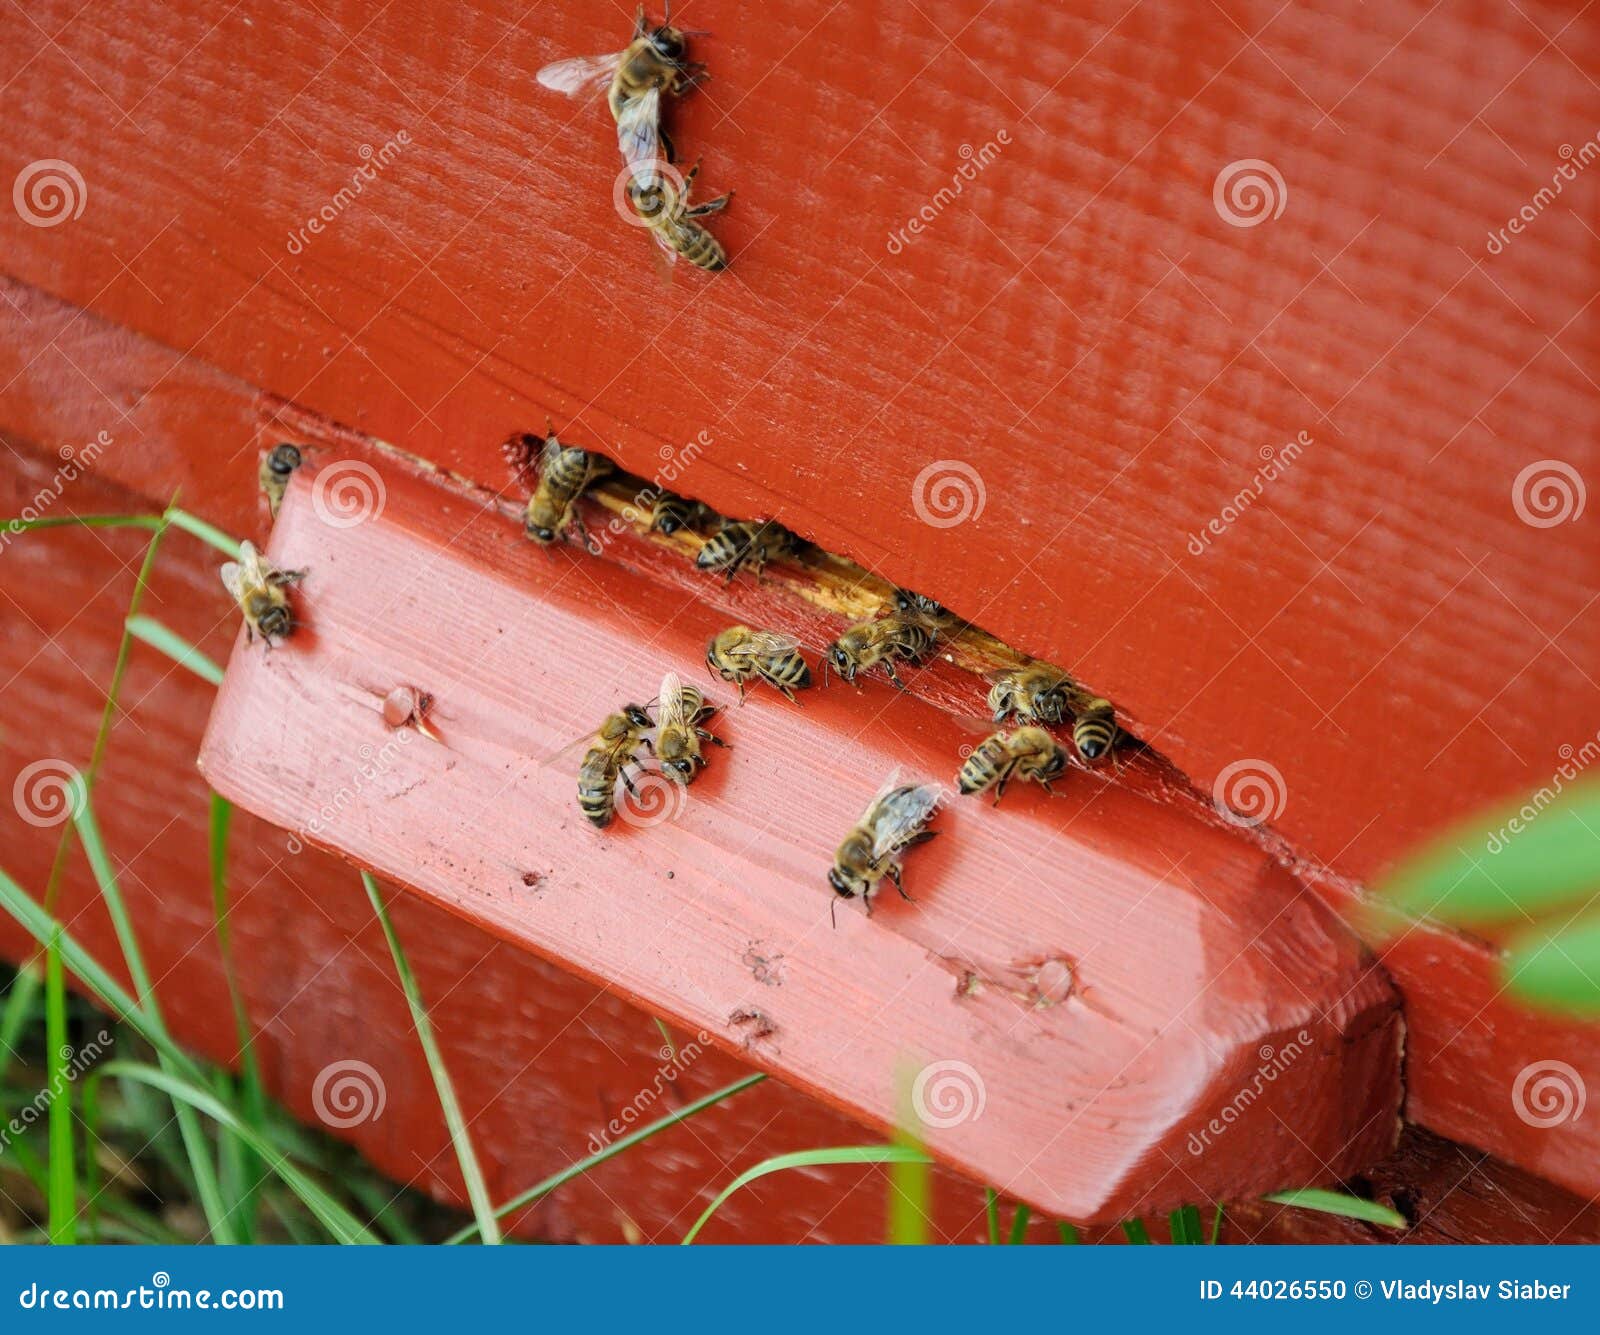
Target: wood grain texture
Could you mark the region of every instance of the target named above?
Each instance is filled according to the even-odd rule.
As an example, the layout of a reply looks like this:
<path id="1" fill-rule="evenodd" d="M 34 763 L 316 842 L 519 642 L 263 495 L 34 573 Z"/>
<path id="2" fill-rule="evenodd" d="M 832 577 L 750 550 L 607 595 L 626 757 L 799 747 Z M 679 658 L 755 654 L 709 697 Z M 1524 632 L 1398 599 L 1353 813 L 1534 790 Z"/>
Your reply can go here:
<path id="1" fill-rule="evenodd" d="M 625 701 L 650 699 L 664 671 L 700 676 L 706 639 L 727 619 L 712 603 L 684 606 L 604 562 L 534 549 L 514 522 L 392 472 L 373 476 L 364 507 L 341 517 L 332 500 L 353 470 L 338 462 L 296 472 L 271 537 L 273 563 L 310 572 L 295 594 L 304 625 L 277 651 L 237 641 L 201 753 L 201 770 L 218 791 L 272 820 L 669 1016 L 885 1131 L 906 1120 L 937 1155 L 1058 1217 L 1108 1222 L 1193 1199 L 1238 1198 L 1362 1168 L 1386 1152 L 1398 1130 L 1400 1026 L 1396 999 L 1381 972 L 1321 904 L 1256 848 L 1115 789 L 1069 784 L 1060 798 L 1015 791 L 998 811 L 952 792 L 962 732 L 948 716 L 881 686 L 814 692 L 803 710 L 758 693 L 715 725 L 730 745 L 688 791 L 649 774 L 606 832 L 587 825 L 576 804 L 576 742 Z M 946 784 L 936 840 L 907 859 L 908 903 L 879 901 L 873 918 L 846 911 L 830 929 L 831 855 L 888 774 Z M 442 744 L 385 726 L 372 695 L 400 683 L 431 692 Z M 1185 1147 L 1245 1086 L 1252 1092 L 1199 1153 Z M 767 961 L 783 958 L 779 987 Z"/>
<path id="2" fill-rule="evenodd" d="M 1594 27 L 1563 5 L 1388 6 L 1086 2 L 1052 7 L 945 0 L 897 15 L 695 3 L 714 82 L 675 111 L 678 139 L 737 200 L 717 226 L 736 258 L 729 274 L 659 286 L 642 239 L 613 215 L 614 146 L 602 110 L 538 90 L 530 74 L 550 57 L 614 48 L 626 24 L 613 4 L 436 12 L 351 0 L 288 21 L 255 2 L 226 13 L 128 0 L 87 9 L 54 2 L 1 14 L 10 115 L 0 132 L 6 162 L 72 161 L 90 192 L 81 217 L 46 230 L 1 216 L 10 272 L 95 312 L 474 477 L 496 480 L 495 442 L 546 414 L 646 473 L 658 447 L 708 428 L 715 441 L 692 486 L 725 512 L 770 514 L 900 582 L 930 590 L 1020 647 L 1072 664 L 1203 786 L 1241 757 L 1275 764 L 1289 796 L 1275 823 L 1304 854 L 1362 880 L 1443 820 L 1485 798 L 1535 788 L 1594 726 L 1596 512 L 1553 530 L 1521 524 L 1509 496 L 1523 466 L 1554 455 L 1592 479 L 1596 457 L 1594 216 L 1598 176 L 1583 172 L 1498 254 L 1488 242 L 1600 125 Z M 1241 159 L 1267 159 L 1287 184 L 1283 214 L 1252 228 L 1230 226 L 1212 202 L 1218 173 Z M 969 523 L 930 529 L 911 504 L 923 468 L 953 458 L 984 478 L 987 504 Z M 1301 429 L 1315 442 L 1197 557 L 1188 544 Z M 338 193 L 403 130 L 412 141 L 355 196 Z M 970 181 L 959 169 L 1004 131 L 1011 141 Z M 926 207 L 935 216 L 895 254 L 889 238 Z M 293 252 L 289 239 L 327 207 L 333 221 Z"/>

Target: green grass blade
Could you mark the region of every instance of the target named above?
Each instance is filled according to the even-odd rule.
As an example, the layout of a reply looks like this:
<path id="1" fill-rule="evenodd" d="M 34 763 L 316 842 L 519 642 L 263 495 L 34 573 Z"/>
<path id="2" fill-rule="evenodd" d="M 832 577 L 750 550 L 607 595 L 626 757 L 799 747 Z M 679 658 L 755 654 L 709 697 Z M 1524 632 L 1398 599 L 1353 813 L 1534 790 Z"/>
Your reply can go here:
<path id="1" fill-rule="evenodd" d="M 1081 1237 L 1076 1227 L 1070 1223 L 1063 1221 L 1058 1221 L 1057 1226 L 1060 1243 L 1066 1245 L 1081 1245 Z"/>
<path id="2" fill-rule="evenodd" d="M 1221 1202 L 1216 1205 L 1208 1245 L 1217 1245 L 1224 1217 L 1224 1206 Z"/>
<path id="3" fill-rule="evenodd" d="M 931 1215 L 931 1164 L 924 1158 L 892 1163 L 889 1167 L 887 1197 L 887 1239 L 890 1244 L 907 1246 L 926 1245 L 928 1241 L 928 1226 Z M 895 1144 L 916 1150 L 922 1150 L 914 1135 L 902 1130 L 896 1134 Z"/>
<path id="4" fill-rule="evenodd" d="M 72 1245 L 77 1241 L 75 1217 L 78 1193 L 73 1127 L 71 1089 L 68 1066 L 71 1050 L 67 1043 L 65 986 L 58 930 L 46 952 L 46 1009 L 49 1137 L 48 1190 L 49 1239 L 53 1245 Z"/>
<path id="5" fill-rule="evenodd" d="M 998 1196 L 994 1189 L 985 1187 L 985 1212 L 988 1242 L 991 1246 L 999 1245 L 1000 1235 Z"/>
<path id="6" fill-rule="evenodd" d="M 499 1244 L 502 1240 L 502 1235 L 454 1088 L 436 1041 L 432 1026 L 415 978 L 374 879 L 367 872 L 361 872 L 361 879 L 388 943 L 401 984 L 411 1011 L 413 1023 L 433 1079 L 438 1099 L 453 1144 L 480 1235 L 487 1244 Z"/>
<path id="7" fill-rule="evenodd" d="M 170 524 L 185 531 L 207 543 L 233 560 L 239 559 L 240 542 L 218 528 L 173 505 L 168 507 L 164 517 Z"/>
<path id="8" fill-rule="evenodd" d="M 96 1070 L 91 1079 L 115 1078 L 136 1081 L 161 1091 L 177 1104 L 207 1116 L 246 1141 L 340 1243 L 376 1244 L 378 1240 L 347 1209 L 244 1122 L 224 1103 L 201 1085 L 196 1085 L 156 1067 L 143 1063 L 117 1060 L 105 1064 Z"/>
<path id="9" fill-rule="evenodd" d="M 677 1049 L 669 1029 L 659 1017 L 651 1017 L 663 1040 L 665 1050 L 669 1061 L 676 1063 L 677 1059 Z"/>
<path id="10" fill-rule="evenodd" d="M 1535 1006 L 1581 1016 L 1600 1014 L 1600 918 L 1590 917 L 1568 925 L 1540 924 L 1517 934 L 1508 942 L 1503 967 L 1510 991 Z"/>
<path id="11" fill-rule="evenodd" d="M 1199 1245 L 1203 1243 L 1203 1236 L 1198 1208 L 1192 1205 L 1186 1205 L 1169 1213 L 1169 1238 L 1174 1245 Z"/>
<path id="12" fill-rule="evenodd" d="M 777 1156 L 761 1163 L 741 1174 L 713 1200 L 684 1237 L 681 1245 L 690 1245 L 705 1225 L 725 1201 L 743 1187 L 768 1174 L 793 1168 L 832 1165 L 917 1162 L 933 1162 L 926 1153 L 907 1146 L 886 1144 L 881 1145 L 838 1147 L 796 1152 Z"/>
<path id="13" fill-rule="evenodd" d="M 1007 1245 L 1019 1245 L 1023 1243 L 1031 1213 L 1030 1207 L 1025 1204 L 1019 1204 L 1014 1215 Z"/>
<path id="14" fill-rule="evenodd" d="M 618 1139 L 598 1152 L 541 1181 L 496 1208 L 496 1217 L 502 1219 L 534 1202 L 572 1180 L 639 1144 L 767 1079 L 766 1073 L 753 1073 L 696 1100 L 673 1112 Z M 469 1224 L 445 1241 L 451 1245 L 463 1243 L 477 1234 L 477 1224 Z"/>
<path id="15" fill-rule="evenodd" d="M 158 531 L 166 525 L 161 515 L 111 514 L 95 514 L 37 518 L 30 520 L 19 518 L 0 521 L 0 526 L 15 534 L 62 527 L 115 528 L 130 527 Z"/>
<path id="16" fill-rule="evenodd" d="M 22 1028 L 32 1020 L 35 1003 L 43 986 L 40 971 L 34 966 L 26 962 L 18 967 L 3 1009 L 0 1013 L 0 1081 L 5 1080 Z"/>
<path id="17" fill-rule="evenodd" d="M 1267 1201 L 1287 1206 L 1321 1212 L 1398 1229 L 1407 1228 L 1406 1220 L 1398 1212 L 1374 1202 L 1323 1189 L 1302 1189 L 1276 1193 L 1264 1197 Z"/>
<path id="18" fill-rule="evenodd" d="M 1139 1245 L 1149 1245 L 1151 1241 L 1145 1225 L 1142 1220 L 1134 1219 L 1123 1222 L 1122 1228 L 1129 1243 Z"/>
<path id="19" fill-rule="evenodd" d="M 221 686 L 224 670 L 213 660 L 155 619 L 146 615 L 135 615 L 126 619 L 126 628 L 133 637 L 153 647 L 213 686 Z"/>
<path id="20" fill-rule="evenodd" d="M 1531 805 L 1496 809 L 1461 822 L 1396 869 L 1381 891 L 1389 906 L 1401 914 L 1467 926 L 1537 915 L 1583 898 L 1600 886 L 1600 780 L 1590 779 L 1565 790 L 1541 809 Z M 1523 822 L 1519 830 L 1511 832 L 1511 821 Z M 1533 812 L 1531 820 L 1519 813 Z"/>

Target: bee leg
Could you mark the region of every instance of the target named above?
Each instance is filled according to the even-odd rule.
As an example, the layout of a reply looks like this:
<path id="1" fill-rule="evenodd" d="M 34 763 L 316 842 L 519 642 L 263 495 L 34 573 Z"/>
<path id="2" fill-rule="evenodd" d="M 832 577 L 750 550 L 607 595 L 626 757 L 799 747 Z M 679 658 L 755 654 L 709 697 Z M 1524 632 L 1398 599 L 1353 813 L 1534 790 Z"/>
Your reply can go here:
<path id="1" fill-rule="evenodd" d="M 837 901 L 837 897 L 830 900 L 830 916 L 833 928 L 835 931 L 837 927 L 836 911 Z"/>
<path id="2" fill-rule="evenodd" d="M 1015 768 L 1014 764 L 1002 770 L 998 783 L 993 805 L 998 806 Z"/>
<path id="3" fill-rule="evenodd" d="M 640 743 L 648 752 L 653 759 L 656 755 L 654 743 L 649 737 L 640 737 Z"/>
<path id="4" fill-rule="evenodd" d="M 923 830 L 907 841 L 904 847 L 908 848 L 916 846 L 937 837 L 940 831 Z"/>
<path id="5" fill-rule="evenodd" d="M 676 159 L 675 146 L 670 136 L 664 131 L 658 131 L 659 140 L 664 156 L 665 161 L 669 164 L 675 163 Z"/>
<path id="6" fill-rule="evenodd" d="M 787 684 L 780 682 L 771 683 L 783 694 L 788 701 L 797 705 L 800 703 L 797 698 L 794 692 Z"/>
<path id="7" fill-rule="evenodd" d="M 901 878 L 901 869 L 897 863 L 890 863 L 887 869 L 887 874 L 902 898 L 908 902 L 914 902 L 904 889 Z"/>
<path id="8" fill-rule="evenodd" d="M 731 199 L 734 192 L 730 190 L 721 196 L 686 210 L 684 216 L 690 218 L 694 218 L 706 216 L 719 212 L 725 208 Z"/>
<path id="9" fill-rule="evenodd" d="M 890 680 L 897 689 L 904 693 L 909 693 L 908 689 L 901 680 L 896 672 L 891 660 L 884 658 L 883 665 Z"/>
<path id="10" fill-rule="evenodd" d="M 726 749 L 731 749 L 726 742 L 716 736 L 708 731 L 700 728 L 695 729 L 697 735 L 701 740 L 709 742 L 719 747 Z"/>
<path id="11" fill-rule="evenodd" d="M 643 36 L 648 29 L 644 6 L 641 2 L 637 8 L 633 36 L 635 40 Z"/>
<path id="12" fill-rule="evenodd" d="M 601 551 L 599 544 L 594 542 L 581 516 L 575 508 L 571 511 L 571 522 L 578 534 L 582 546 L 586 553 L 593 555 L 599 555 Z"/>
<path id="13" fill-rule="evenodd" d="M 619 774 L 625 787 L 629 794 L 637 798 L 638 792 L 624 767 L 619 770 Z"/>

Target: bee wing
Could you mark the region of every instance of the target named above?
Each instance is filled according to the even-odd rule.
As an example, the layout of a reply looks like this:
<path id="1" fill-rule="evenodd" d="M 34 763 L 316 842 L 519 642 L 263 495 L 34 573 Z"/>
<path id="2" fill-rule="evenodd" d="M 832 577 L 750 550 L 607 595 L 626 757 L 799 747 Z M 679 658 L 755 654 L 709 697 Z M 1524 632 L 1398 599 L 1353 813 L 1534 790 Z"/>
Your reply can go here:
<path id="1" fill-rule="evenodd" d="M 777 632 L 765 630 L 756 630 L 746 637 L 742 648 L 752 656 L 769 657 L 785 655 L 800 649 L 800 643 L 796 638 Z"/>
<path id="2" fill-rule="evenodd" d="M 656 164 L 661 157 L 660 126 L 661 89 L 653 85 L 643 93 L 625 100 L 617 118 L 618 144 L 623 161 L 631 168 L 634 182 L 642 187 L 653 185 L 657 179 Z"/>
<path id="3" fill-rule="evenodd" d="M 683 687 L 677 674 L 669 671 L 662 680 L 658 702 L 657 728 L 658 733 L 686 727 L 687 721 L 685 712 Z"/>
<path id="4" fill-rule="evenodd" d="M 536 74 L 536 80 L 542 87 L 570 96 L 577 96 L 587 91 L 596 91 L 613 80 L 626 54 L 626 50 L 598 56 L 568 58 L 544 66 Z"/>
<path id="5" fill-rule="evenodd" d="M 901 848 L 922 829 L 939 804 L 941 792 L 931 785 L 914 785 L 892 788 L 875 802 L 872 811 L 873 849 L 874 858 L 880 858 Z"/>
<path id="6" fill-rule="evenodd" d="M 227 561 L 220 568 L 220 576 L 223 586 L 232 597 L 237 600 L 241 599 L 243 585 L 242 568 L 239 562 Z"/>

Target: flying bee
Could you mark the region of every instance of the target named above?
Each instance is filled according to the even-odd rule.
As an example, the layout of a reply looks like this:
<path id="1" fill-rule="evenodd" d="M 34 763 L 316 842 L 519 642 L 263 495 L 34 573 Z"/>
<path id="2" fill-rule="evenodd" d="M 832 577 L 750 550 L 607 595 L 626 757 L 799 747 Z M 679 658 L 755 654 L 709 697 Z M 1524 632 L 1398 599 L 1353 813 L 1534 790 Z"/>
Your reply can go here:
<path id="1" fill-rule="evenodd" d="M 656 499 L 652 508 L 650 529 L 669 536 L 685 528 L 693 529 L 701 527 L 713 517 L 713 512 L 702 502 L 690 500 L 669 492 L 662 492 Z"/>
<path id="2" fill-rule="evenodd" d="M 895 670 L 895 658 L 914 663 L 920 662 L 933 650 L 936 636 L 934 632 L 922 623 L 893 613 L 851 627 L 824 651 L 824 677 L 830 665 L 844 681 L 854 683 L 857 673 L 881 665 L 894 685 L 902 691 L 906 689 Z"/>
<path id="3" fill-rule="evenodd" d="M 994 802 L 996 806 L 1012 777 L 1035 780 L 1049 792 L 1051 781 L 1061 776 L 1068 764 L 1067 754 L 1050 733 L 1040 727 L 1024 726 L 1010 733 L 996 732 L 974 749 L 959 771 L 957 783 L 961 793 L 971 795 L 996 787 Z"/>
<path id="4" fill-rule="evenodd" d="M 938 602 L 923 595 L 904 589 L 896 589 L 894 596 L 895 609 L 900 616 L 920 622 L 931 629 L 941 629 L 955 620 L 954 616 Z"/>
<path id="5" fill-rule="evenodd" d="M 646 180 L 635 179 L 629 184 L 628 194 L 631 205 L 670 263 L 681 256 L 698 267 L 712 271 L 723 270 L 727 264 L 726 250 L 699 220 L 724 209 L 732 197 L 731 191 L 699 205 L 690 206 L 693 184 L 701 165 L 697 162 L 682 179 L 681 196 L 663 173 Z"/>
<path id="6" fill-rule="evenodd" d="M 285 494 L 290 476 L 303 462 L 301 451 L 295 445 L 285 442 L 277 445 L 262 458 L 259 471 L 259 481 L 268 502 L 270 515 L 275 519 Z"/>
<path id="7" fill-rule="evenodd" d="M 861 897 L 870 917 L 872 892 L 886 875 L 904 899 L 910 900 L 902 885 L 900 854 L 909 848 L 933 838 L 937 832 L 924 828 L 940 803 L 940 791 L 932 785 L 897 785 L 894 774 L 869 804 L 861 819 L 839 846 L 826 880 L 839 898 Z M 837 904 L 837 899 L 830 906 L 831 915 Z"/>
<path id="8" fill-rule="evenodd" d="M 794 555 L 798 548 L 798 540 L 793 533 L 773 521 L 737 521 L 724 519 L 718 531 L 701 548 L 694 561 L 698 569 L 710 571 L 723 570 L 730 582 L 742 567 L 750 564 L 759 582 L 767 562 Z"/>
<path id="9" fill-rule="evenodd" d="M 221 581 L 242 610 L 249 642 L 259 635 L 270 649 L 273 639 L 286 639 L 296 627 L 285 586 L 303 579 L 306 571 L 276 570 L 248 540 L 240 544 L 239 560 L 224 563 L 220 570 Z"/>
<path id="10" fill-rule="evenodd" d="M 660 26 L 649 26 L 642 4 L 638 8 L 631 41 L 624 50 L 599 56 L 568 58 L 545 66 L 535 74 L 540 85 L 572 97 L 608 86 L 607 101 L 617 127 L 619 149 L 635 183 L 648 185 L 658 179 L 655 164 L 664 155 L 669 162 L 675 157 L 670 139 L 661 131 L 660 120 L 663 95 L 685 93 L 708 77 L 704 64 L 686 60 L 688 32 L 670 25 L 670 4 Z"/>
<path id="11" fill-rule="evenodd" d="M 540 458 L 538 479 L 527 505 L 524 524 L 526 535 L 541 546 L 548 546 L 562 539 L 569 525 L 576 526 L 586 549 L 589 544 L 588 533 L 576 508 L 577 499 L 598 479 L 614 471 L 613 464 L 602 455 L 573 446 L 562 445 L 547 422 L 547 436 L 541 443 L 536 436 L 522 435 L 507 443 L 507 453 L 521 469 L 529 465 L 536 449 Z"/>
<path id="12" fill-rule="evenodd" d="M 1073 740 L 1081 756 L 1091 763 L 1107 755 L 1115 745 L 1121 733 L 1116 723 L 1113 707 L 1110 702 L 1102 698 L 1086 698 L 1074 705 L 1075 719 L 1073 727 Z"/>
<path id="13" fill-rule="evenodd" d="M 680 784 L 689 785 L 706 763 L 700 744 L 702 740 L 721 746 L 727 745 L 700 725 L 717 713 L 719 707 L 707 703 L 698 688 L 682 683 L 675 673 L 668 672 L 663 679 L 658 697 L 655 754 L 663 772 Z"/>
<path id="14" fill-rule="evenodd" d="M 1067 674 L 1048 664 L 1033 661 L 1028 665 L 996 675 L 988 695 L 988 703 L 997 724 L 1013 713 L 1023 723 L 1061 724 L 1069 713 L 1069 701 L 1076 688 Z"/>
<path id="15" fill-rule="evenodd" d="M 791 701 L 795 701 L 794 690 L 808 688 L 813 683 L 810 670 L 800 653 L 797 640 L 771 631 L 754 630 L 744 625 L 735 625 L 720 632 L 709 642 L 706 654 L 708 668 L 723 679 L 738 684 L 741 704 L 745 695 L 745 682 L 752 677 L 767 681 Z"/>
<path id="16" fill-rule="evenodd" d="M 656 725 L 644 706 L 630 704 L 607 717 L 596 734 L 581 763 L 578 775 L 578 803 L 586 818 L 598 827 L 605 828 L 613 820 L 616 785 L 619 777 L 630 793 L 637 793 L 627 773 L 629 764 L 636 766 L 639 748 L 651 746 L 647 733 Z"/>

